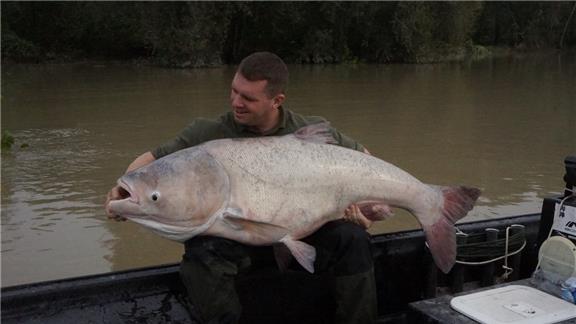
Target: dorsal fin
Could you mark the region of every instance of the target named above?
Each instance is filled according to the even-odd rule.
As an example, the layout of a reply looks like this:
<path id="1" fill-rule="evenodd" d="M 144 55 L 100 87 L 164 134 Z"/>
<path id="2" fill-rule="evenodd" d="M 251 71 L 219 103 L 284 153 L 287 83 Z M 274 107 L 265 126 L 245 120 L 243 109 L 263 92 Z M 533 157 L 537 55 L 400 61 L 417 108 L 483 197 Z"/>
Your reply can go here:
<path id="1" fill-rule="evenodd" d="M 309 125 L 298 129 L 297 131 L 293 133 L 296 138 L 306 141 L 311 142 L 325 144 L 336 144 L 338 143 L 330 130 L 330 126 L 329 122 L 323 122 L 315 124 Z"/>

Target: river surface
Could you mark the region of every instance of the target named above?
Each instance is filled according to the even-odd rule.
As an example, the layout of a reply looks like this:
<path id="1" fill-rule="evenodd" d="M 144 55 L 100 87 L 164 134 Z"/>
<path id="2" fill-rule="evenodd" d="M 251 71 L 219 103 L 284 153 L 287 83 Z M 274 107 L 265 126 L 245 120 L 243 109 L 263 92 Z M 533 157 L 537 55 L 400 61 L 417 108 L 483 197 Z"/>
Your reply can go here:
<path id="1" fill-rule="evenodd" d="M 169 139 L 196 116 L 215 117 L 228 110 L 229 85 L 234 72 L 233 68 L 179 70 L 104 63 L 57 65 L 23 65 L 2 67 L 1 128 L 10 131 L 15 139 L 14 148 L 2 152 L 1 178 L 2 286 L 106 272 L 179 261 L 183 246 L 158 237 L 134 223 L 107 221 L 103 207 L 105 194 L 135 157 Z M 399 166 L 427 183 L 476 185 L 484 191 L 479 203 L 464 221 L 511 216 L 539 211 L 543 197 L 563 191 L 563 158 L 576 152 L 576 65 L 574 56 L 551 56 L 547 55 L 494 59 L 477 62 L 428 65 L 380 65 L 290 66 L 291 80 L 286 107 L 305 114 L 324 116 L 343 132 L 363 143 L 373 154 Z M 377 233 L 416 228 L 417 224 L 411 216 L 400 212 L 395 218 L 375 225 L 370 231 Z"/>

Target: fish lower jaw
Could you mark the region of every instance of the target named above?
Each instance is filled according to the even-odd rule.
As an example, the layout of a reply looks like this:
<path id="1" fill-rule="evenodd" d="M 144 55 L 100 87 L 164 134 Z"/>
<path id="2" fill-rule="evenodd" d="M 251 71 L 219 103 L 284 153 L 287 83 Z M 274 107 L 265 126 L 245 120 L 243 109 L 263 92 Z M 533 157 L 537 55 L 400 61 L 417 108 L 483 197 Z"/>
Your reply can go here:
<path id="1" fill-rule="evenodd" d="M 136 205 L 140 205 L 140 203 L 138 199 L 134 199 L 133 197 L 129 197 L 127 198 L 116 200 L 111 201 L 110 204 L 115 203 L 127 203 Z"/>
<path id="2" fill-rule="evenodd" d="M 199 234 L 192 229 L 188 227 L 169 224 L 164 223 L 151 219 L 138 218 L 134 218 L 130 220 L 142 225 L 158 235 L 163 237 L 174 241 L 183 242 Z"/>
<path id="3" fill-rule="evenodd" d="M 139 223 L 138 220 L 145 220 L 147 219 L 147 215 L 128 213 L 119 213 L 119 215 L 129 220 Z"/>
<path id="4" fill-rule="evenodd" d="M 138 218 L 145 218 L 148 216 L 143 212 L 142 212 L 138 203 L 131 201 L 127 198 L 122 200 L 116 200 L 109 202 L 108 210 L 113 214 L 121 216 L 129 219 Z"/>
<path id="5" fill-rule="evenodd" d="M 154 215 L 143 213 L 136 213 L 130 214 L 125 215 L 121 215 L 131 220 L 146 226 L 149 227 L 155 227 L 168 228 L 183 232 L 187 231 L 191 228 L 197 227 L 198 226 L 191 225 L 188 220 L 184 220 L 180 221 L 176 220 L 171 220 L 161 217 Z"/>
<path id="6" fill-rule="evenodd" d="M 130 197 L 122 199 L 115 200 L 109 201 L 109 205 L 111 209 L 118 209 L 123 210 L 136 208 L 140 209 L 140 202 L 131 197 Z"/>

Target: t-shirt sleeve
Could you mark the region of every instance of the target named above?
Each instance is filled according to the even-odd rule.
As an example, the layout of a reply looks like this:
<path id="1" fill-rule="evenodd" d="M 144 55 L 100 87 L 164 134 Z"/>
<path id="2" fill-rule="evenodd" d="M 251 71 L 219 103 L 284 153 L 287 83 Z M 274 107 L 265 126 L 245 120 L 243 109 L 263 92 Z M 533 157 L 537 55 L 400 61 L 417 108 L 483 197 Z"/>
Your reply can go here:
<path id="1" fill-rule="evenodd" d="M 348 148 L 363 152 L 365 152 L 365 148 L 359 143 L 350 137 L 340 132 L 333 127 L 330 127 L 330 132 L 331 130 L 332 135 L 339 145 Z M 329 123 L 325 118 L 318 116 L 306 116 L 306 124 L 310 125 L 320 123 Z M 305 125 L 299 126 L 301 127 Z"/>
<path id="2" fill-rule="evenodd" d="M 169 141 L 162 144 L 151 151 L 152 155 L 157 159 L 175 152 L 184 148 L 188 147 L 185 134 L 189 132 L 188 130 L 189 126 L 185 127 L 176 137 Z"/>
<path id="3" fill-rule="evenodd" d="M 348 148 L 363 152 L 365 151 L 365 148 L 359 143 L 354 140 L 350 137 L 346 135 L 339 132 L 333 128 L 332 127 L 332 132 L 334 137 L 338 142 L 339 145 Z"/>
<path id="4" fill-rule="evenodd" d="M 174 138 L 151 151 L 152 155 L 157 159 L 175 152 L 179 150 L 197 145 L 212 140 L 226 137 L 220 124 L 214 121 L 208 120 L 209 119 L 198 118 L 181 130 L 179 134 Z"/>

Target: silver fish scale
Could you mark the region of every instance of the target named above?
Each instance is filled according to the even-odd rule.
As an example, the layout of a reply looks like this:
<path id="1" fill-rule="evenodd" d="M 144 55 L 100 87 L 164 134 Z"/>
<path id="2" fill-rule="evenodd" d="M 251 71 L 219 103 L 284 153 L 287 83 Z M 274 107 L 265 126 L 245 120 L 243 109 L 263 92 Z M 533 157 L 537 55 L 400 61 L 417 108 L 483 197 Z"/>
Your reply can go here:
<path id="1" fill-rule="evenodd" d="M 255 139 L 237 140 L 220 140 L 207 143 L 202 147 L 222 164 L 230 177 L 231 193 L 231 207 L 240 208 L 243 212 L 243 218 L 278 225 L 290 230 L 295 237 L 302 237 L 310 233 L 327 221 L 342 218 L 344 209 L 349 205 L 360 200 L 375 200 L 391 202 L 405 202 L 414 198 L 414 192 L 422 193 L 425 186 L 417 179 L 400 169 L 384 161 L 360 152 L 333 145 L 312 143 L 289 135 L 281 137 L 270 137 Z"/>

